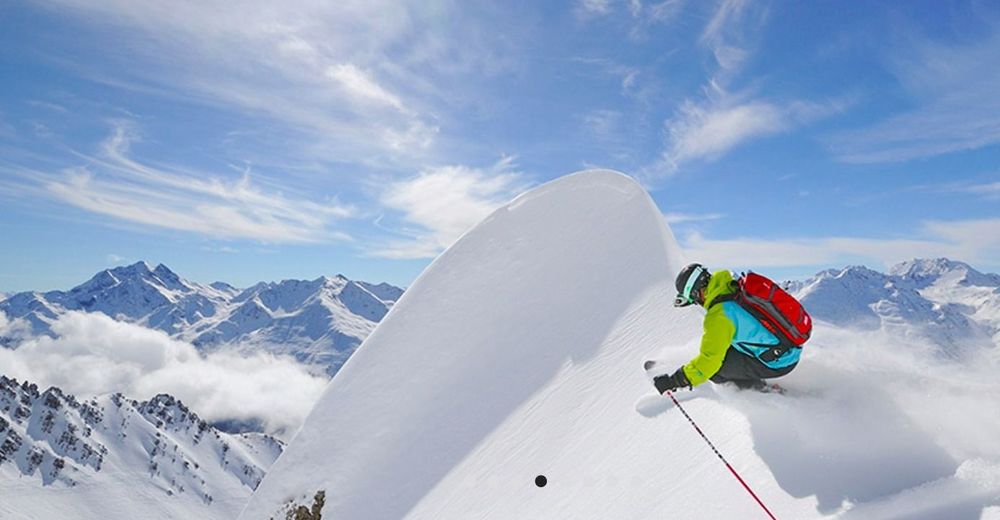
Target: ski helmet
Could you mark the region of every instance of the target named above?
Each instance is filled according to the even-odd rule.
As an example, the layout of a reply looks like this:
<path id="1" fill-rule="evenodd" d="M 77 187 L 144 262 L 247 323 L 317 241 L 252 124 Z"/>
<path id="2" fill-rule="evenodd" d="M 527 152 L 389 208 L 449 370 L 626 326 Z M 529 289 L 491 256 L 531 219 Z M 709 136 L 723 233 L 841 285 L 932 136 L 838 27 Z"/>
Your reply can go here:
<path id="1" fill-rule="evenodd" d="M 696 299 L 704 288 L 708 285 L 711 275 L 707 269 L 697 262 L 684 267 L 677 276 L 675 283 L 678 294 L 674 302 L 674 306 L 681 307 L 701 302 Z"/>

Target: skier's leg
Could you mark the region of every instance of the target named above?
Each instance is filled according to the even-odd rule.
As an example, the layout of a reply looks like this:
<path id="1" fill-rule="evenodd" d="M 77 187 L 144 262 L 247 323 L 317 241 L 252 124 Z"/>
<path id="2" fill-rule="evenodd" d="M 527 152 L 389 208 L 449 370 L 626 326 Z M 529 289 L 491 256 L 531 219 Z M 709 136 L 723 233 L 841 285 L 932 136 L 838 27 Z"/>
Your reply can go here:
<path id="1" fill-rule="evenodd" d="M 742 389 L 754 388 L 761 389 L 767 386 L 763 379 L 778 378 L 794 370 L 795 365 L 775 369 L 767 366 L 755 358 L 743 353 L 736 349 L 731 347 L 727 351 L 720 369 L 710 380 L 716 383 L 732 382 L 738 387 Z"/>
<path id="2" fill-rule="evenodd" d="M 730 347 L 727 351 L 718 374 L 723 380 L 746 379 L 764 379 L 781 377 L 789 373 L 796 367 L 798 363 L 776 369 L 769 367 L 759 360 L 734 348 Z"/>
<path id="3" fill-rule="evenodd" d="M 763 366 L 758 360 L 739 351 L 734 348 L 730 347 L 727 351 L 722 364 L 718 372 L 709 379 L 713 382 L 718 384 L 719 383 L 731 382 L 741 389 L 763 386 L 764 383 L 758 372 L 757 366 Z"/>

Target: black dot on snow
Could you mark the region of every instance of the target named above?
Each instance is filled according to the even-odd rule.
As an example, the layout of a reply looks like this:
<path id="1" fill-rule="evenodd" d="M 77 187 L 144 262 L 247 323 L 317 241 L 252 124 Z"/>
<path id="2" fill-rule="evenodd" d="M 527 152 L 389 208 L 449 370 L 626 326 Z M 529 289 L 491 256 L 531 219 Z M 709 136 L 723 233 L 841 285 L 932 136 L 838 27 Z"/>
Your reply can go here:
<path id="1" fill-rule="evenodd" d="M 547 483 L 547 478 L 543 475 L 538 475 L 535 479 L 535 483 L 537 487 L 544 487 Z"/>

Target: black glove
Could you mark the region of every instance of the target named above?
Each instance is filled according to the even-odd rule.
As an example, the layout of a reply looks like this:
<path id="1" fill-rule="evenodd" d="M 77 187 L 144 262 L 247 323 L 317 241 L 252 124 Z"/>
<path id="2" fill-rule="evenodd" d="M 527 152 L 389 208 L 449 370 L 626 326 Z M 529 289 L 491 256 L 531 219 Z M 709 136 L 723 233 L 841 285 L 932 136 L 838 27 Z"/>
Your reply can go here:
<path id="1" fill-rule="evenodd" d="M 664 394 L 668 391 L 672 391 L 680 388 L 687 387 L 690 389 L 692 385 L 690 383 L 683 370 L 683 366 L 671 375 L 662 375 L 653 379 L 654 385 L 660 394 Z"/>

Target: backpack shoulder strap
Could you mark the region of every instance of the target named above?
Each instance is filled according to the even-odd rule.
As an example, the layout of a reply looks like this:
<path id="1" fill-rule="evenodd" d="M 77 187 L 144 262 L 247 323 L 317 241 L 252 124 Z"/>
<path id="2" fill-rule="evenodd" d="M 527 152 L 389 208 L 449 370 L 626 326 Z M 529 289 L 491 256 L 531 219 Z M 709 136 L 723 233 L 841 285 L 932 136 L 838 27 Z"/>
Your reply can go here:
<path id="1" fill-rule="evenodd" d="M 717 296 L 709 306 L 707 310 L 716 305 L 728 301 L 738 301 L 741 289 L 740 281 L 742 280 L 742 275 L 740 277 L 731 281 L 730 286 L 733 292 Z"/>
<path id="2" fill-rule="evenodd" d="M 713 307 L 717 304 L 722 303 L 728 301 L 736 301 L 739 293 L 733 292 L 735 293 L 726 294 L 718 296 L 713 300 L 709 307 L 709 308 Z"/>

